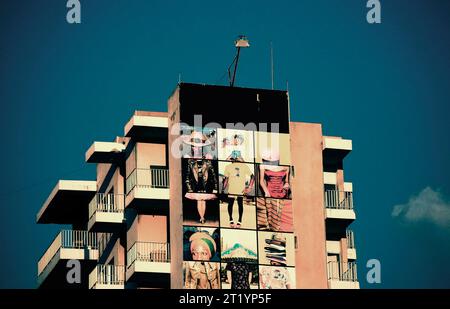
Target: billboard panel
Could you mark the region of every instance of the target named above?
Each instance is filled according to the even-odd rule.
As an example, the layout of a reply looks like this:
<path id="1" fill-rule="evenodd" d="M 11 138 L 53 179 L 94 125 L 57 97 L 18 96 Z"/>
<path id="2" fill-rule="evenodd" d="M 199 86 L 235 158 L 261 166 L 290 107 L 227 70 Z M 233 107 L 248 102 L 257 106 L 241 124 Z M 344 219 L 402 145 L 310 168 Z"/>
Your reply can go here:
<path id="1" fill-rule="evenodd" d="M 179 147 L 182 173 L 181 178 L 183 230 L 183 288 L 239 289 L 266 288 L 295 288 L 295 272 L 292 193 L 291 182 L 288 97 L 286 92 L 278 91 L 189 84 L 180 84 L 179 117 L 181 122 Z"/>

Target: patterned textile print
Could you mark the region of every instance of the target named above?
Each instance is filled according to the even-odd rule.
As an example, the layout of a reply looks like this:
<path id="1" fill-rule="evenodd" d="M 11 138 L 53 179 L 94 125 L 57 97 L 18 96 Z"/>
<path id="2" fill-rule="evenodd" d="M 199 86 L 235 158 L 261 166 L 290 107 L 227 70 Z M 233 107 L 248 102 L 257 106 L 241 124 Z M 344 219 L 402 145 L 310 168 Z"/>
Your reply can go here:
<path id="1" fill-rule="evenodd" d="M 283 220 L 283 212 L 284 200 L 272 199 L 257 198 L 257 215 L 258 227 L 260 230 L 264 230 L 279 231 Z M 284 218 L 288 219 L 289 214 Z"/>
<path id="2" fill-rule="evenodd" d="M 231 271 L 232 275 L 232 284 L 231 289 L 250 289 L 249 279 L 250 269 L 248 265 L 244 263 L 229 263 L 227 266 L 227 270 Z"/>
<path id="3" fill-rule="evenodd" d="M 269 224 L 267 214 L 265 199 L 263 198 L 258 198 L 256 199 L 257 213 L 257 219 L 258 229 L 261 230 L 269 230 Z"/>
<path id="4" fill-rule="evenodd" d="M 266 205 L 269 224 L 269 229 L 273 231 L 279 231 L 281 222 L 281 218 L 283 206 L 283 202 L 281 200 L 275 199 L 269 199 L 271 200 L 266 200 Z"/>

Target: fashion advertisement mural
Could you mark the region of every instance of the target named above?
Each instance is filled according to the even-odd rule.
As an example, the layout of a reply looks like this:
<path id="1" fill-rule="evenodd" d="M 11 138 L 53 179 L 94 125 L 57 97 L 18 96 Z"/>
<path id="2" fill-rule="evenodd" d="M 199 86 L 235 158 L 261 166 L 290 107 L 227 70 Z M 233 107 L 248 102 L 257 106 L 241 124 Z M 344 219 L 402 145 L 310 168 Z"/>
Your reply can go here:
<path id="1" fill-rule="evenodd" d="M 295 288 L 295 255 L 291 177 L 295 176 L 291 168 L 288 103 L 287 93 L 283 91 L 270 91 L 250 89 L 194 85 L 187 84 L 179 90 L 183 100 L 180 107 L 181 135 L 180 144 L 182 176 L 182 201 L 184 233 L 184 270 L 185 288 L 252 289 L 256 288 L 275 289 Z M 249 113 L 237 113 L 244 103 Z M 218 109 L 217 106 L 227 106 L 227 109 Z"/>
<path id="2" fill-rule="evenodd" d="M 293 232 L 293 215 L 292 202 L 291 200 L 287 200 L 268 198 L 257 198 L 256 201 L 257 220 L 258 230 L 267 231 L 286 232 Z"/>
<path id="3" fill-rule="evenodd" d="M 221 285 L 222 289 L 259 289 L 259 272 L 257 264 L 236 261 L 236 262 L 221 263 Z"/>
<path id="4" fill-rule="evenodd" d="M 290 151 L 290 141 L 289 134 L 274 133 L 258 131 L 254 133 L 255 139 L 255 162 L 270 165 L 285 165 L 289 166 L 291 164 Z"/>
<path id="5" fill-rule="evenodd" d="M 194 220 L 201 224 L 205 224 L 207 220 L 212 221 L 217 227 L 218 213 L 218 184 L 217 161 L 205 159 L 182 159 L 183 179 L 183 199 L 185 202 L 182 208 L 187 209 L 184 219 L 188 222 Z M 196 209 L 197 213 L 192 218 L 192 209 Z"/>
<path id="6" fill-rule="evenodd" d="M 257 164 L 257 176 L 259 187 L 258 185 L 257 195 L 261 197 L 283 199 L 291 199 L 290 166 L 284 166 L 268 164 Z"/>
<path id="7" fill-rule="evenodd" d="M 208 262 L 193 261 L 191 262 L 183 262 L 183 270 L 184 288 L 189 289 L 220 289 L 220 263 Z"/>
<path id="8" fill-rule="evenodd" d="M 257 251 L 258 253 L 257 238 L 256 231 L 244 230 L 231 229 L 227 229 L 223 228 L 221 231 L 221 261 L 224 262 L 236 262 L 236 261 L 252 263 L 258 263 L 258 258 Z"/>
<path id="9" fill-rule="evenodd" d="M 263 266 L 259 266 L 259 283 L 260 281 L 259 288 L 262 289 L 296 289 L 295 274 L 295 268 L 291 267 L 285 267 Z"/>
<path id="10" fill-rule="evenodd" d="M 185 127 L 183 141 L 184 152 L 182 162 L 184 242 L 184 272 L 185 288 L 194 288 L 251 289 L 255 288 L 276 289 L 286 289 L 295 287 L 293 214 L 289 141 L 289 134 L 218 129 L 216 130 Z"/>
<path id="11" fill-rule="evenodd" d="M 211 261 L 218 262 L 220 259 L 220 234 L 219 229 L 215 228 L 187 227 L 185 225 L 183 235 L 183 255 L 185 261 Z"/>
<path id="12" fill-rule="evenodd" d="M 256 230 L 256 209 L 255 202 L 253 198 L 244 197 L 240 196 L 234 197 L 229 196 L 225 200 L 220 202 L 220 226 L 225 228 L 248 229 Z"/>
<path id="13" fill-rule="evenodd" d="M 254 163 L 254 145 L 253 141 L 254 139 L 252 131 L 239 130 L 225 129 L 218 129 L 217 139 L 218 141 L 218 156 L 219 160 L 228 161 L 232 161 L 245 162 Z"/>
<path id="14" fill-rule="evenodd" d="M 294 237 L 292 233 L 258 232 L 259 261 L 259 264 L 277 266 L 294 266 L 295 260 L 294 253 L 295 249 L 294 244 Z"/>
<path id="15" fill-rule="evenodd" d="M 216 144 L 217 136 L 216 129 L 202 128 L 187 126 L 184 125 L 180 127 L 181 135 L 180 152 L 183 158 L 204 159 L 213 160 L 217 160 L 217 142 Z"/>

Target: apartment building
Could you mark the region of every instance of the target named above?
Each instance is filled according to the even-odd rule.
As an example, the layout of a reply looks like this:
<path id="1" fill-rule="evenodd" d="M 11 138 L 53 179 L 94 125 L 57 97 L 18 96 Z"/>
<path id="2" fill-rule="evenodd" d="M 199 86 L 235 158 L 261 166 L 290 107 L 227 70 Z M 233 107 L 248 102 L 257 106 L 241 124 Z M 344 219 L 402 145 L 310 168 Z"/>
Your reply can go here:
<path id="1" fill-rule="evenodd" d="M 97 164 L 96 181 L 59 180 L 37 215 L 37 223 L 58 224 L 72 227 L 58 233 L 38 262 L 38 288 L 76 288 L 103 289 L 164 288 L 359 288 L 357 276 L 354 237 L 349 225 L 355 220 L 352 183 L 344 180 L 343 160 L 352 149 L 352 140 L 323 135 L 321 124 L 289 121 L 289 94 L 284 91 L 180 83 L 168 99 L 168 113 L 137 111 L 125 125 L 123 135 L 110 142 L 94 142 L 85 153 L 86 164 Z M 80 262 L 81 283 L 68 283 L 67 276 L 73 259 Z"/>

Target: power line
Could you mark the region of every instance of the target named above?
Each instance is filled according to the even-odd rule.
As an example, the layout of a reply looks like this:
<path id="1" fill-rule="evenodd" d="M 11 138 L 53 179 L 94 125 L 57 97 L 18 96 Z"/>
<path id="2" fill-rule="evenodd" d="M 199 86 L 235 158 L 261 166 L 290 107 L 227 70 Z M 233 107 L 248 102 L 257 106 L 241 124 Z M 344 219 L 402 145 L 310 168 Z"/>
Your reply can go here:
<path id="1" fill-rule="evenodd" d="M 222 81 L 225 77 L 226 76 L 228 75 L 228 71 L 225 71 L 223 75 L 215 82 L 216 85 L 220 83 L 221 81 L 222 83 Z"/>

